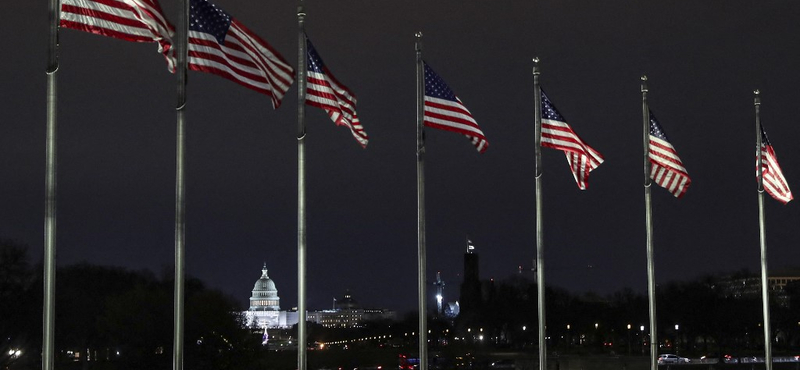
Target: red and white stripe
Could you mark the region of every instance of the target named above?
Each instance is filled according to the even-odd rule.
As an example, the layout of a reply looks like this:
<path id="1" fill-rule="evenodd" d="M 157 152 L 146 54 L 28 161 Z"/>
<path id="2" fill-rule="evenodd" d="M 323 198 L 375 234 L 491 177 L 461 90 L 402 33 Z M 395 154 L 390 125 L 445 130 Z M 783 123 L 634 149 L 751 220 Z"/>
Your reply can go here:
<path id="1" fill-rule="evenodd" d="M 777 161 L 777 157 L 772 146 L 762 143 L 762 148 L 761 152 L 762 160 L 763 189 L 775 199 L 785 204 L 792 200 L 793 196 L 779 165 Z M 758 176 L 758 165 L 756 162 L 756 176 Z"/>
<path id="2" fill-rule="evenodd" d="M 167 60 L 169 70 L 174 71 L 175 62 L 172 50 L 172 37 L 174 29 L 165 18 L 159 4 L 156 0 L 62 0 L 60 20 L 60 27 L 70 28 L 105 36 L 136 42 L 156 42 L 159 46 L 159 52 L 163 54 Z"/>
<path id="3" fill-rule="evenodd" d="M 369 138 L 358 118 L 356 111 L 356 96 L 345 86 L 338 82 L 326 68 L 324 73 L 319 73 L 308 69 L 307 76 L 306 104 L 324 109 L 336 125 L 342 125 L 349 128 L 353 136 L 363 148 L 367 146 Z"/>
<path id="4" fill-rule="evenodd" d="M 580 139 L 567 123 L 558 120 L 542 119 L 541 144 L 543 146 L 563 151 L 578 186 L 581 190 L 585 190 L 588 186 L 589 173 L 600 165 L 604 160 L 603 156 Z"/>
<path id="5" fill-rule="evenodd" d="M 188 63 L 190 69 L 215 74 L 235 82 L 246 87 L 270 96 L 275 110 L 280 106 L 282 98 L 293 82 L 295 72 L 285 59 L 267 43 L 239 22 L 233 19 L 226 35 L 224 45 L 220 45 L 213 35 L 196 31 L 189 31 Z"/>
<path id="6" fill-rule="evenodd" d="M 482 131 L 473 118 L 471 114 L 459 99 L 455 102 L 449 100 L 436 98 L 426 95 L 424 98 L 424 124 L 429 127 L 460 133 L 466 136 L 478 150 L 481 153 L 485 152 L 489 145 Z"/>
<path id="7" fill-rule="evenodd" d="M 665 188 L 677 198 L 681 198 L 687 190 L 691 182 L 691 180 L 673 146 L 668 142 L 660 139 L 653 135 L 649 135 L 649 151 L 648 155 L 651 165 L 650 177 L 659 185 Z"/>

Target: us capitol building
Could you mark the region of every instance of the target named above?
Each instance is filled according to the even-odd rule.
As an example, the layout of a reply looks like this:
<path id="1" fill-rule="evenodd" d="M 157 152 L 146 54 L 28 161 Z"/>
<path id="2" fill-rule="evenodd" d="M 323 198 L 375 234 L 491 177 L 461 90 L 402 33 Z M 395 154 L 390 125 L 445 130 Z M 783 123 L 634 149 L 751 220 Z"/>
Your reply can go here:
<path id="1" fill-rule="evenodd" d="M 266 263 L 262 269 L 261 277 L 256 281 L 249 300 L 250 304 L 248 310 L 244 312 L 246 326 L 252 328 L 288 328 L 298 323 L 298 314 L 297 310 L 291 311 L 280 310 L 280 300 L 276 286 L 273 280 L 269 278 Z"/>
<path id="2" fill-rule="evenodd" d="M 265 328 L 270 329 L 289 328 L 298 323 L 298 310 L 285 311 L 280 309 L 280 300 L 276 286 L 273 280 L 269 278 L 265 262 L 260 279 L 256 281 L 249 300 L 250 304 L 248 311 L 244 311 L 245 325 L 250 328 L 258 329 Z M 376 308 L 361 308 L 348 291 L 343 298 L 337 300 L 332 309 L 307 312 L 307 321 L 319 324 L 325 327 L 338 328 L 355 328 L 362 327 L 365 322 L 377 320 L 396 320 L 396 312 L 392 310 Z"/>

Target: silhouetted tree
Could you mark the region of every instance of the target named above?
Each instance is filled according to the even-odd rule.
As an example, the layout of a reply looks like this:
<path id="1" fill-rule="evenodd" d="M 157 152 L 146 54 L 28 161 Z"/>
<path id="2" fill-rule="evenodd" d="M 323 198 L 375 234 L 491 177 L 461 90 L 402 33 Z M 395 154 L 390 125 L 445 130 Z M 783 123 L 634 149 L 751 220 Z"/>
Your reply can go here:
<path id="1" fill-rule="evenodd" d="M 36 346 L 39 342 L 36 331 L 30 331 L 31 327 L 36 328 L 36 324 L 31 324 L 42 320 L 36 313 L 41 311 L 36 309 L 36 300 L 33 295 L 35 279 L 27 257 L 28 246 L 8 240 L 0 240 L 0 367 L 4 368 L 9 364 L 28 360 L 33 362 L 37 357 Z M 22 357 L 8 353 L 12 349 L 22 349 Z"/>

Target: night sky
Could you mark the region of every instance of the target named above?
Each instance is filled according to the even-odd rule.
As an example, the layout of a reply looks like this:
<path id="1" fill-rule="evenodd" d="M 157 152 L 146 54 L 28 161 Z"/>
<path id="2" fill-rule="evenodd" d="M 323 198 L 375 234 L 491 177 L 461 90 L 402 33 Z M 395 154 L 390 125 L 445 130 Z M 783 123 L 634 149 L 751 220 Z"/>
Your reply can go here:
<path id="1" fill-rule="evenodd" d="M 642 161 L 641 74 L 649 76 L 649 104 L 694 181 L 681 200 L 659 187 L 653 187 L 654 240 L 657 283 L 692 279 L 705 274 L 759 269 L 753 89 L 762 90 L 762 120 L 790 186 L 800 192 L 800 130 L 796 111 L 800 97 L 800 4 L 796 1 L 709 1 L 417 0 L 395 1 L 340 0 L 306 2 L 306 32 L 332 73 L 359 96 L 358 113 L 371 142 L 363 150 L 346 128 L 336 126 L 321 109 L 307 107 L 308 308 L 323 309 L 348 289 L 364 306 L 414 310 L 417 300 L 416 119 L 414 32 L 423 31 L 423 57 L 469 108 L 491 145 L 483 156 L 460 134 L 428 129 L 426 167 L 428 277 L 441 270 L 448 302 L 457 299 L 467 234 L 480 252 L 480 277 L 501 279 L 530 266 L 535 255 L 533 56 L 541 58 L 541 82 L 552 102 L 582 139 L 605 156 L 605 162 L 590 174 L 588 191 L 579 191 L 561 151 L 543 148 L 543 174 L 546 283 L 576 292 L 610 293 L 626 287 L 647 292 Z M 151 270 L 160 275 L 174 265 L 176 79 L 153 44 L 137 44 L 62 28 L 59 72 L 57 265 L 64 266 L 80 262 Z M 186 272 L 238 299 L 245 305 L 264 262 L 277 285 L 283 309 L 297 306 L 296 203 L 296 84 L 289 90 L 279 110 L 273 110 L 269 98 L 214 75 L 189 72 L 186 139 Z M 43 246 L 46 103 L 47 1 L 9 2 L 0 28 L 5 36 L 0 91 L 0 237 L 29 244 L 33 264 L 41 260 Z M 297 67 L 297 1 L 217 0 L 217 4 L 273 45 L 293 66 Z M 794 200 L 785 206 L 769 197 L 765 200 L 770 271 L 800 266 L 800 209 Z M 168 19 L 177 24 L 178 1 L 161 0 Z"/>

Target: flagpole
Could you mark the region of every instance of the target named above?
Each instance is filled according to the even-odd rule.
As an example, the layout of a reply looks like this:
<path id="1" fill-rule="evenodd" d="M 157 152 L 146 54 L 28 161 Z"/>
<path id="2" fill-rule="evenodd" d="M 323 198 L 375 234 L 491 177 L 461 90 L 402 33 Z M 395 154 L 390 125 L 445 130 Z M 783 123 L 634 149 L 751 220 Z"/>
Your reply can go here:
<path id="1" fill-rule="evenodd" d="M 645 205 L 646 240 L 647 254 L 648 292 L 650 331 L 650 347 L 651 359 L 650 357 L 651 370 L 657 370 L 658 347 L 657 342 L 656 305 L 655 298 L 655 280 L 652 233 L 653 227 L 652 218 L 651 195 L 650 163 L 649 158 L 649 133 L 650 129 L 649 118 L 649 109 L 647 99 L 648 88 L 646 75 L 641 77 L 642 109 L 643 118 L 644 178 Z"/>
<path id="2" fill-rule="evenodd" d="M 302 0 L 300 0 L 297 13 L 298 21 L 298 66 L 297 71 L 298 101 L 297 114 L 298 124 L 297 139 L 298 193 L 297 206 L 297 237 L 298 273 L 298 370 L 306 370 L 307 361 L 306 284 L 306 215 L 305 210 L 306 206 L 305 163 L 305 138 L 306 134 L 305 119 L 306 70 L 306 40 L 304 30 L 305 13 Z"/>
<path id="3" fill-rule="evenodd" d="M 768 284 L 767 253 L 764 204 L 763 172 L 762 161 L 762 132 L 760 120 L 760 108 L 761 102 L 759 90 L 754 90 L 754 97 L 755 121 L 756 128 L 757 150 L 758 210 L 759 234 L 761 258 L 761 272 L 764 338 L 765 342 L 765 358 L 766 370 L 772 370 L 771 331 L 768 298 L 769 293 Z"/>
<path id="4" fill-rule="evenodd" d="M 47 83 L 46 154 L 45 202 L 44 223 L 44 244 L 43 289 L 44 293 L 43 302 L 43 327 L 42 370 L 52 370 L 54 366 L 54 335 L 55 313 L 56 226 L 57 148 L 57 73 L 59 68 L 58 57 L 58 37 L 60 18 L 60 0 L 49 0 L 49 15 L 50 19 L 48 52 Z"/>
<path id="5" fill-rule="evenodd" d="M 416 32 L 416 60 L 417 120 L 417 155 L 418 235 L 418 292 L 419 328 L 419 370 L 428 370 L 427 347 L 427 324 L 426 295 L 426 248 L 425 227 L 424 166 L 425 142 L 423 123 L 424 117 L 424 77 L 422 53 L 422 32 Z"/>
<path id="6" fill-rule="evenodd" d="M 541 91 L 539 81 L 540 70 L 539 67 L 539 57 L 533 59 L 534 65 L 533 67 L 535 124 L 535 185 L 536 211 L 536 240 L 537 256 L 536 265 L 538 317 L 539 364 L 539 370 L 545 370 L 547 365 L 545 332 L 546 328 L 545 315 L 545 294 L 544 271 L 544 250 L 542 204 L 543 199 L 541 178 L 542 174 L 541 143 L 541 132 L 542 128 L 541 117 Z"/>
<path id="7" fill-rule="evenodd" d="M 184 332 L 185 275 L 185 188 L 184 175 L 186 104 L 186 85 L 187 73 L 189 0 L 183 0 L 179 20 L 177 32 L 178 39 L 176 47 L 177 67 L 176 71 L 177 77 L 177 100 L 176 145 L 175 228 L 175 261 L 174 302 L 174 327 L 173 370 L 183 370 Z"/>

